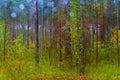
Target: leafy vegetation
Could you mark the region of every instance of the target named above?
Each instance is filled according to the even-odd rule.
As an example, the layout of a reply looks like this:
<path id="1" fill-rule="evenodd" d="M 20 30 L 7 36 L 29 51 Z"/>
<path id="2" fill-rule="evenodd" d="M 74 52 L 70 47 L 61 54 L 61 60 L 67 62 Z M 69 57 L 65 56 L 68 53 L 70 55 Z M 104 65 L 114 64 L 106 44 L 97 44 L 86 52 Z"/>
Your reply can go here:
<path id="1" fill-rule="evenodd" d="M 120 0 L 18 0 L 1 0 L 0 3 L 0 80 L 120 80 L 120 26 L 119 28 L 120 22 Z"/>

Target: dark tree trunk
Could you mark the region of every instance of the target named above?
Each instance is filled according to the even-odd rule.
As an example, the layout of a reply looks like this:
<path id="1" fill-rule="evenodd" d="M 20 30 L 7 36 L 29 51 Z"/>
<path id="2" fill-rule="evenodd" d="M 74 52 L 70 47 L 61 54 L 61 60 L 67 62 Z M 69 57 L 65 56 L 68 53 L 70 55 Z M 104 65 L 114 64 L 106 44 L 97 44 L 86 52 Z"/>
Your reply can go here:
<path id="1" fill-rule="evenodd" d="M 89 2 L 90 1 L 86 0 L 86 26 L 85 24 L 86 28 L 87 31 L 85 33 L 85 41 L 86 45 L 85 45 L 87 48 L 90 47 L 90 36 L 89 25 L 90 21 L 89 14 L 89 6 L 90 8 Z M 85 56 L 86 58 L 86 55 Z"/>
<path id="2" fill-rule="evenodd" d="M 66 36 L 66 48 L 65 46 L 66 54 L 66 60 L 72 62 L 71 48 L 71 34 L 70 31 L 71 33 L 70 26 L 70 22 L 69 24 L 70 20 L 69 22 L 70 18 L 69 14 L 70 8 L 69 9 L 70 5 L 70 4 L 69 0 L 68 1 L 66 8 L 66 25 L 67 29 Z"/>
<path id="3" fill-rule="evenodd" d="M 42 28 L 41 26 L 42 32 L 41 30 L 42 34 L 41 32 L 42 38 L 42 51 L 46 50 L 45 49 L 45 37 L 44 24 L 44 7 L 42 7 L 41 10 L 41 22 Z"/>
<path id="4" fill-rule="evenodd" d="M 103 3 L 101 3 L 100 6 L 100 30 L 101 34 L 100 38 L 103 43 L 105 40 L 105 33 L 104 26 L 104 22 L 103 24 L 104 18 L 103 7 Z"/>
<path id="5" fill-rule="evenodd" d="M 53 41 L 54 43 L 53 39 L 54 40 L 53 38 L 54 34 L 53 36 L 54 32 L 54 1 L 52 0 L 52 5 L 51 18 L 51 28 L 50 32 L 51 32 L 50 36 L 50 40 L 51 44 L 50 43 L 51 46 L 49 47 L 53 48 Z"/>
<path id="6" fill-rule="evenodd" d="M 15 37 L 15 22 L 17 21 L 13 20 L 12 22 L 12 26 L 11 30 L 12 28 L 11 33 L 11 41 L 13 41 Z"/>
<path id="7" fill-rule="evenodd" d="M 30 15 L 29 17 L 29 10 L 26 15 L 27 15 L 27 46 L 29 49 L 29 28 L 30 26 L 29 19 Z"/>
<path id="8" fill-rule="evenodd" d="M 96 6 L 96 13 L 95 11 L 96 15 L 96 65 L 98 65 L 98 42 L 99 38 L 98 33 L 98 8 Z M 97 2 L 96 1 L 96 3 L 97 3 Z"/>
<path id="9" fill-rule="evenodd" d="M 81 56 L 82 68 L 81 66 L 80 73 L 83 74 L 84 74 L 85 66 L 85 59 L 84 61 L 85 57 L 85 49 L 84 51 L 85 47 L 85 43 L 84 40 L 85 40 L 84 27 L 84 22 L 83 9 L 83 4 L 80 4 L 80 21 L 82 29 L 82 43 Z M 81 0 L 80 1 L 81 3 Z"/>
<path id="10" fill-rule="evenodd" d="M 61 38 L 61 20 L 60 16 L 61 18 L 60 7 L 60 0 L 58 0 L 58 48 L 60 56 L 59 61 L 62 62 L 62 54 L 61 47 L 62 49 Z"/>
<path id="11" fill-rule="evenodd" d="M 119 46 L 120 48 L 119 43 L 119 9 L 118 4 L 118 0 L 116 0 L 117 4 L 117 53 L 118 63 L 118 67 L 120 65 L 119 54 L 120 50 L 119 52 Z"/>
<path id="12" fill-rule="evenodd" d="M 34 0 L 34 20 L 35 34 L 35 41 L 36 43 L 35 44 L 36 48 L 35 46 L 36 51 L 35 58 L 35 64 L 37 68 L 39 65 L 39 40 L 38 35 L 39 37 L 38 32 L 39 32 L 38 25 L 38 0 Z"/>
<path id="13" fill-rule="evenodd" d="M 4 28 L 4 47 L 3 52 L 4 56 L 3 60 L 5 61 L 6 49 L 6 44 L 7 36 L 7 32 L 8 20 L 8 4 L 6 2 L 5 15 Z"/>

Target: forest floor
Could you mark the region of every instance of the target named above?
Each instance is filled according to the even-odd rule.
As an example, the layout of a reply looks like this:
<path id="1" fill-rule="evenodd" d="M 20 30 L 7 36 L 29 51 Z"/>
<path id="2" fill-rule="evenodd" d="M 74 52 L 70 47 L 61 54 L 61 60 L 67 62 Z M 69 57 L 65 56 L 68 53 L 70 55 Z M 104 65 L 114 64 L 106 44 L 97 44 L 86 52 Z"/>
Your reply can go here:
<path id="1" fill-rule="evenodd" d="M 38 68 L 35 67 L 34 60 L 34 51 L 30 50 L 31 51 L 20 50 L 22 49 L 18 50 L 16 48 L 16 53 L 14 49 L 14 54 L 12 50 L 11 53 L 9 49 L 9 53 L 6 56 L 6 58 L 4 62 L 3 59 L 3 55 L 0 54 L 0 80 L 120 80 L 120 67 L 118 67 L 117 63 L 111 63 L 113 62 L 108 63 L 104 61 L 104 62 L 100 61 L 97 67 L 96 67 L 95 63 L 87 64 L 85 70 L 85 74 L 81 76 L 79 73 L 79 70 L 76 70 L 81 67 L 76 68 L 76 65 L 71 68 L 66 63 L 62 63 L 61 67 L 58 60 L 52 60 L 55 61 L 50 63 L 50 59 L 48 57 L 50 56 L 44 57 L 45 56 L 40 57 L 40 63 Z M 57 59 L 56 57 L 55 59 Z"/>
<path id="2" fill-rule="evenodd" d="M 67 68 L 61 68 L 61 70 L 58 66 L 58 68 L 53 66 L 51 66 L 47 64 L 42 64 L 38 67 L 40 68 L 35 68 L 34 63 L 27 61 L 28 62 L 24 61 L 22 61 L 10 60 L 12 61 L 8 60 L 10 61 L 0 62 L 0 80 L 120 80 L 120 69 L 117 65 L 109 64 L 103 64 L 101 63 L 96 69 L 96 66 L 92 65 L 88 65 L 86 68 L 85 75 L 81 76 L 75 71 L 71 69 L 66 67 Z"/>

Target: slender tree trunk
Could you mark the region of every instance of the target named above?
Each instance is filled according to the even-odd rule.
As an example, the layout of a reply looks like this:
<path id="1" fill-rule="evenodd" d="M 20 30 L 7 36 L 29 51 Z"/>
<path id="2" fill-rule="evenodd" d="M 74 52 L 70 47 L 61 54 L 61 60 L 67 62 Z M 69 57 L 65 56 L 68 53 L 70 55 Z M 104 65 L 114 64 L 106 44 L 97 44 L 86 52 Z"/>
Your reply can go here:
<path id="1" fill-rule="evenodd" d="M 96 12 L 96 65 L 98 65 L 98 9 L 96 8 L 97 9 Z M 96 1 L 96 3 L 97 3 L 97 2 Z"/>
<path id="2" fill-rule="evenodd" d="M 60 7 L 60 0 L 58 0 L 58 48 L 60 56 L 59 61 L 62 62 L 62 54 L 61 47 L 62 49 L 61 40 L 61 20 L 60 16 L 61 18 Z"/>
<path id="3" fill-rule="evenodd" d="M 4 56 L 3 60 L 5 61 L 6 51 L 6 46 L 7 34 L 6 36 L 7 32 L 8 20 L 8 5 L 6 5 L 5 12 L 5 19 L 4 23 L 5 21 L 4 26 L 4 48 L 3 52 Z M 6 2 L 6 4 L 7 4 L 7 3 Z"/>
<path id="4" fill-rule="evenodd" d="M 91 22 L 92 20 L 92 25 L 90 26 L 92 26 L 91 30 L 92 28 L 91 37 L 91 47 L 94 48 L 94 39 L 95 29 L 94 25 L 95 27 L 94 23 L 95 25 L 95 18 L 94 11 L 95 7 L 96 6 L 92 5 L 92 9 L 91 14 L 92 12 L 92 17 Z"/>
<path id="5" fill-rule="evenodd" d="M 27 46 L 29 49 L 29 28 L 30 26 L 29 19 L 30 15 L 29 17 L 29 10 L 26 15 L 27 15 Z"/>
<path id="6" fill-rule="evenodd" d="M 51 28 L 50 33 L 51 31 L 50 38 L 50 43 L 51 41 L 50 46 L 52 48 L 53 48 L 53 44 L 54 40 L 53 42 L 54 38 L 53 40 L 54 32 L 54 1 L 52 0 L 52 5 L 51 18 Z"/>
<path id="7" fill-rule="evenodd" d="M 84 21 L 83 10 L 83 6 L 84 5 L 80 4 L 80 21 L 82 29 L 82 45 L 81 58 L 82 66 L 80 72 L 80 73 L 84 74 L 85 66 L 85 59 L 84 61 L 85 55 L 85 49 L 84 51 L 85 47 L 84 38 L 85 37 L 84 34 Z M 80 1 L 81 3 L 81 0 Z"/>
<path id="8" fill-rule="evenodd" d="M 42 23 L 41 21 L 42 27 L 42 32 L 41 30 L 42 34 L 41 32 L 42 36 L 42 51 L 46 50 L 45 49 L 45 37 L 44 24 L 44 7 L 42 7 L 41 10 L 41 19 Z"/>
<path id="9" fill-rule="evenodd" d="M 39 65 L 39 40 L 38 35 L 39 37 L 38 32 L 39 34 L 38 23 L 38 0 L 34 0 L 34 20 L 35 34 L 35 39 L 36 43 L 35 44 L 36 48 L 35 46 L 36 50 L 35 59 L 35 64 L 37 68 Z"/>
<path id="10" fill-rule="evenodd" d="M 12 42 L 13 41 L 15 37 L 15 22 L 17 21 L 13 20 L 12 23 L 12 27 L 11 38 Z"/>
<path id="11" fill-rule="evenodd" d="M 103 43 L 105 41 L 105 37 L 103 36 L 105 36 L 104 29 L 104 22 L 103 24 L 104 18 L 103 7 L 103 3 L 101 3 L 100 6 L 100 24 L 101 28 L 100 26 L 101 31 L 100 29 L 101 34 L 100 38 Z"/>
<path id="12" fill-rule="evenodd" d="M 118 63 L 118 67 L 120 65 L 119 54 L 119 46 L 120 48 L 119 43 L 119 9 L 118 4 L 118 0 L 116 0 L 117 4 L 117 51 Z"/>
<path id="13" fill-rule="evenodd" d="M 86 46 L 87 48 L 90 47 L 90 37 L 89 24 L 90 21 L 89 16 L 89 9 L 90 5 L 89 7 L 89 2 L 90 1 L 86 0 L 86 26 L 85 24 L 87 32 L 84 34 L 86 34 L 85 37 L 86 42 L 85 40 L 86 43 Z M 85 56 L 86 58 L 86 55 Z"/>
<path id="14" fill-rule="evenodd" d="M 68 61 L 72 62 L 72 58 L 71 49 L 71 35 L 70 31 L 71 33 L 70 26 L 70 18 L 69 14 L 70 8 L 69 9 L 70 5 L 70 4 L 69 0 L 68 0 L 66 8 L 66 24 L 67 28 L 66 37 L 66 48 L 65 46 L 66 53 L 66 57 L 67 61 Z"/>

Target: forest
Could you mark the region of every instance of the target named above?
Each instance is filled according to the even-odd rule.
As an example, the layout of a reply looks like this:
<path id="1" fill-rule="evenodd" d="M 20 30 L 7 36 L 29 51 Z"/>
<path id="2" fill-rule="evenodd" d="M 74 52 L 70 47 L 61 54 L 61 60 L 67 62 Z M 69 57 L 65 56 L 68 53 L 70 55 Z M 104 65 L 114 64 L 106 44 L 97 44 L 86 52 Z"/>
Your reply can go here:
<path id="1" fill-rule="evenodd" d="M 0 0 L 0 80 L 120 80 L 120 0 Z"/>

